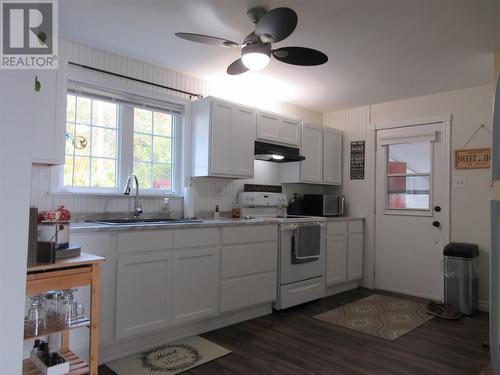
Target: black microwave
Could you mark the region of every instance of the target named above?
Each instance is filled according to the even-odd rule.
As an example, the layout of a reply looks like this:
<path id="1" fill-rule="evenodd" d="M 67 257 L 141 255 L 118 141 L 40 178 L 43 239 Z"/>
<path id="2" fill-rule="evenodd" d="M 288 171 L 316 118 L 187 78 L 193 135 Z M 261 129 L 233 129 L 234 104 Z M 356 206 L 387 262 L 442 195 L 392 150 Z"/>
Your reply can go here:
<path id="1" fill-rule="evenodd" d="M 303 200 L 304 214 L 311 216 L 343 216 L 345 212 L 345 197 L 342 195 L 311 194 L 310 194 L 303 194 Z"/>

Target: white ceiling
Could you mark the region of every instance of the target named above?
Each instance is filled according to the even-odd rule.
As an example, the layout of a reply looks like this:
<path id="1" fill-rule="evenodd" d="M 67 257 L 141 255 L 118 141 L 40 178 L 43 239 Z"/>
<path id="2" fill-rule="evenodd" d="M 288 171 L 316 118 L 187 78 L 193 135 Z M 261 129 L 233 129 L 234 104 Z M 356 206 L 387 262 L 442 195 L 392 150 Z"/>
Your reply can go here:
<path id="1" fill-rule="evenodd" d="M 273 93 L 274 99 L 288 102 L 322 112 L 338 109 L 382 102 L 490 83 L 492 76 L 492 51 L 500 51 L 500 1 L 492 0 L 222 0 L 60 0 L 60 33 L 65 38 L 163 66 L 167 68 L 238 87 L 244 90 L 251 86 L 255 91 L 255 82 L 262 82 L 262 90 Z M 178 31 L 207 34 L 241 42 L 254 27 L 246 16 L 246 10 L 257 3 L 271 8 L 286 6 L 293 8 L 299 16 L 298 27 L 289 38 L 272 46 L 303 46 L 321 50 L 329 56 L 329 62 L 319 67 L 301 67 L 284 64 L 274 60 L 265 70 L 236 77 L 226 76 L 225 71 L 227 65 L 239 57 L 239 49 L 207 46 L 178 39 L 173 34 Z"/>

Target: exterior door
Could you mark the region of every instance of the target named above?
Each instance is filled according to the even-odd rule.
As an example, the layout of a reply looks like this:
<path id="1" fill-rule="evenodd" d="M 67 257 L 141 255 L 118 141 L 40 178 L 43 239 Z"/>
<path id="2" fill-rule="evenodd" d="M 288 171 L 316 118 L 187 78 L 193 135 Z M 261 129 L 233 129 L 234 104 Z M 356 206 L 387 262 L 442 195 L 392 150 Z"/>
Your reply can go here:
<path id="1" fill-rule="evenodd" d="M 443 283 L 441 270 L 442 254 L 446 239 L 448 226 L 447 216 L 449 193 L 446 189 L 449 177 L 446 173 L 446 167 L 445 124 L 438 123 L 377 131 L 376 176 L 375 251 L 375 288 L 438 300 L 443 300 Z"/>

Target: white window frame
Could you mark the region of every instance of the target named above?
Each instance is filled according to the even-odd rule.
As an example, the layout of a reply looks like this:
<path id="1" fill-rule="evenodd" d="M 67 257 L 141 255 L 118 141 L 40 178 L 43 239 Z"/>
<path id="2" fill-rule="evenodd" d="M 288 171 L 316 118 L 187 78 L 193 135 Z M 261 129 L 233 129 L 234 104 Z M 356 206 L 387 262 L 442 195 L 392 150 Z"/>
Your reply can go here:
<path id="1" fill-rule="evenodd" d="M 154 89 L 146 85 L 134 83 L 107 75 L 94 72 L 77 67 L 69 66 L 68 73 L 68 79 L 74 82 L 78 82 L 93 88 L 97 92 L 101 91 L 105 93 L 113 92 L 143 97 L 143 106 L 148 107 L 149 102 L 168 102 L 177 104 L 184 107 L 184 113 L 180 115 L 172 113 L 172 122 L 175 139 L 174 153 L 175 167 L 172 171 L 173 182 L 175 190 L 171 191 L 152 189 L 140 189 L 140 196 L 175 197 L 182 196 L 184 185 L 184 177 L 186 173 L 186 156 L 189 152 L 184 141 L 189 130 L 187 126 L 189 122 L 189 108 L 190 100 L 165 94 L 163 89 Z M 132 171 L 133 165 L 133 110 L 129 111 L 132 117 L 130 121 L 122 121 L 122 116 L 126 115 L 124 108 L 140 107 L 141 102 L 133 105 L 120 104 L 118 114 L 117 173 L 117 188 L 68 187 L 64 185 L 64 165 L 52 167 L 49 194 L 101 196 L 119 196 L 123 194 L 123 190 L 128 176 Z M 123 130 L 124 124 L 128 124 L 132 129 Z M 161 107 L 156 109 L 161 112 Z"/>

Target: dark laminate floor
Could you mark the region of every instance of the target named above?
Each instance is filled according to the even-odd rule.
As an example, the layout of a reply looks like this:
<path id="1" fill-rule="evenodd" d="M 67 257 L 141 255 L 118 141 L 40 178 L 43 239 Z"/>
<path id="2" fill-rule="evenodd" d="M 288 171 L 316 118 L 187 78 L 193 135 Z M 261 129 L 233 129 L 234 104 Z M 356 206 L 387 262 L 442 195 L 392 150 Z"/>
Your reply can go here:
<path id="1" fill-rule="evenodd" d="M 393 342 L 384 340 L 313 319 L 312 316 L 369 295 L 374 292 L 364 289 L 358 289 L 310 303 L 207 333 L 202 336 L 233 351 L 230 355 L 183 373 L 187 375 L 270 374 L 288 375 L 311 374 L 342 374 L 351 375 L 398 374 L 415 374 L 466 375 L 479 374 L 489 360 L 489 352 L 481 346 L 481 341 L 487 338 L 488 326 L 488 314 L 481 313 L 472 318 L 467 317 L 458 322 L 433 319 Z M 115 375 L 112 371 L 101 365 L 99 375 Z"/>

